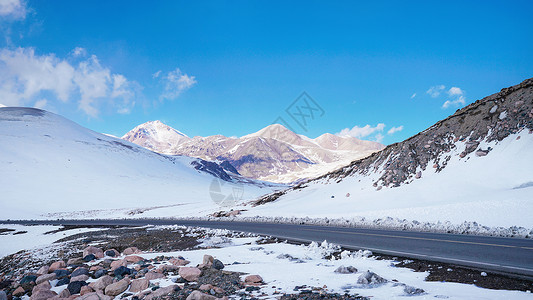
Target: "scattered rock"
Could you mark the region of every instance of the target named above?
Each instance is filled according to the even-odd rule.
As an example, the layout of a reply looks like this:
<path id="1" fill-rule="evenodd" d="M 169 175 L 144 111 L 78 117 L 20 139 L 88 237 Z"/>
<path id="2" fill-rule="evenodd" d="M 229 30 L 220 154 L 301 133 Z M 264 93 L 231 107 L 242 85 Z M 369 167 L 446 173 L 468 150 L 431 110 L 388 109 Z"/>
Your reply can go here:
<path id="1" fill-rule="evenodd" d="M 83 281 L 73 281 L 68 284 L 67 288 L 69 291 L 71 295 L 78 294 L 80 293 L 82 287 L 86 285 L 87 285 L 87 283 Z"/>
<path id="2" fill-rule="evenodd" d="M 58 298 L 69 298 L 71 295 L 68 289 L 65 288 L 58 296 L 60 297 Z"/>
<path id="3" fill-rule="evenodd" d="M 80 295 L 83 295 L 94 292 L 94 291 L 90 286 L 86 285 L 87 286 L 83 286 L 80 291 Z"/>
<path id="4" fill-rule="evenodd" d="M 225 266 L 224 265 L 220 260 L 216 259 L 214 259 L 212 266 L 214 268 L 218 270 L 220 270 L 224 269 Z"/>
<path id="5" fill-rule="evenodd" d="M 76 269 L 72 272 L 71 277 L 76 277 L 80 275 L 89 275 L 89 270 L 85 268 L 84 268 L 81 267 Z"/>
<path id="6" fill-rule="evenodd" d="M 94 274 L 94 278 L 99 278 L 107 274 L 107 270 L 101 269 L 102 270 L 97 270 Z"/>
<path id="7" fill-rule="evenodd" d="M 70 283 L 70 279 L 71 278 L 65 277 L 61 279 L 56 283 L 56 286 L 60 286 L 69 284 Z"/>
<path id="8" fill-rule="evenodd" d="M 180 266 L 184 266 L 190 263 L 190 261 L 184 259 L 178 258 L 173 258 L 169 260 L 170 263 L 174 265 Z"/>
<path id="9" fill-rule="evenodd" d="M 261 276 L 257 275 L 248 275 L 245 279 L 245 284 L 254 285 L 261 285 L 263 282 L 263 280 Z"/>
<path id="10" fill-rule="evenodd" d="M 69 275 L 71 273 L 67 270 L 63 269 L 58 269 L 52 272 L 56 274 L 56 278 L 63 278 Z"/>
<path id="11" fill-rule="evenodd" d="M 83 260 L 86 262 L 89 262 L 96 259 L 97 258 L 94 254 L 90 254 L 84 257 L 83 256 Z"/>
<path id="12" fill-rule="evenodd" d="M 486 156 L 489 152 L 489 150 L 480 150 L 482 149 L 478 150 L 475 153 L 475 155 L 479 157 Z"/>
<path id="13" fill-rule="evenodd" d="M 92 254 L 97 258 L 103 258 L 104 256 L 103 250 L 99 248 L 93 246 L 89 246 L 83 250 L 83 257 L 85 257 L 91 254 Z"/>
<path id="14" fill-rule="evenodd" d="M 197 268 L 193 267 L 181 267 L 179 270 L 179 275 L 186 280 L 190 282 L 192 281 L 196 281 L 201 274 L 201 270 Z"/>
<path id="15" fill-rule="evenodd" d="M 49 272 L 49 266 L 45 266 L 47 265 L 43 266 L 38 270 L 36 274 L 38 275 L 42 275 L 50 273 Z"/>
<path id="16" fill-rule="evenodd" d="M 137 293 L 142 291 L 148 288 L 150 281 L 145 278 L 141 278 L 143 279 L 137 279 L 132 281 L 130 287 L 129 291 L 133 293 Z"/>
<path id="17" fill-rule="evenodd" d="M 113 297 L 118 295 L 125 291 L 128 287 L 130 283 L 128 278 L 125 278 L 115 283 L 113 283 L 109 285 L 105 288 L 105 295 L 111 296 Z"/>
<path id="18" fill-rule="evenodd" d="M 404 288 L 404 293 L 411 296 L 416 295 L 420 295 L 425 293 L 426 292 L 422 289 L 406 285 Z"/>
<path id="19" fill-rule="evenodd" d="M 25 294 L 26 292 L 22 286 L 19 286 L 19 287 L 15 289 L 16 290 L 12 293 L 13 295 L 14 296 L 21 296 Z"/>
<path id="20" fill-rule="evenodd" d="M 86 281 L 90 278 L 89 277 L 88 275 L 77 275 L 79 276 L 71 277 L 70 281 L 74 282 L 77 281 Z"/>
<path id="21" fill-rule="evenodd" d="M 53 263 L 52 263 L 49 268 L 49 272 L 53 272 L 58 269 L 61 269 L 66 267 L 66 265 L 64 261 L 57 261 Z"/>
<path id="22" fill-rule="evenodd" d="M 211 267 L 213 263 L 214 259 L 213 256 L 209 255 L 205 255 L 204 254 L 203 259 L 202 265 L 207 267 Z"/>
<path id="23" fill-rule="evenodd" d="M 165 278 L 165 275 L 155 272 L 151 271 L 147 273 L 146 272 L 145 279 L 149 280 L 153 280 L 163 278 Z"/>
<path id="24" fill-rule="evenodd" d="M 160 288 L 150 294 L 145 297 L 145 300 L 151 300 L 158 297 L 166 296 L 174 292 L 175 291 L 181 289 L 176 285 L 173 285 L 162 288 Z"/>
<path id="25" fill-rule="evenodd" d="M 0 300 L 8 300 L 7 295 L 5 291 L 0 291 Z"/>
<path id="26" fill-rule="evenodd" d="M 30 300 L 44 300 L 49 299 L 57 295 L 57 293 L 53 291 L 49 290 L 40 290 L 35 293 L 34 292 L 30 298 Z"/>
<path id="27" fill-rule="evenodd" d="M 348 274 L 357 273 L 358 270 L 355 267 L 351 266 L 346 267 L 342 265 L 341 266 L 337 268 L 334 272 L 336 273 L 343 274 Z"/>
<path id="28" fill-rule="evenodd" d="M 357 281 L 358 284 L 378 284 L 385 283 L 388 281 L 375 273 L 370 271 L 368 271 L 360 275 L 360 276 Z"/>
<path id="29" fill-rule="evenodd" d="M 105 288 L 109 285 L 113 283 L 113 277 L 109 276 L 110 275 L 106 275 L 101 277 L 95 282 L 90 284 L 91 287 L 95 290 L 105 290 Z"/>
<path id="30" fill-rule="evenodd" d="M 67 261 L 67 265 L 80 265 L 86 262 L 82 257 L 78 257 L 76 258 L 72 258 Z"/>
<path id="31" fill-rule="evenodd" d="M 123 260 L 118 260 L 111 262 L 110 266 L 112 271 L 113 271 L 118 268 L 122 266 L 125 267 L 127 267 L 128 264 L 127 261 Z"/>
<path id="32" fill-rule="evenodd" d="M 110 249 L 105 251 L 105 255 L 111 257 L 116 257 L 120 255 L 120 254 L 117 250 L 113 249 Z"/>
<path id="33" fill-rule="evenodd" d="M 136 255 L 129 255 L 124 258 L 127 262 L 132 263 L 136 263 L 140 261 L 142 261 L 145 259 L 141 257 Z"/>
<path id="34" fill-rule="evenodd" d="M 37 278 L 37 276 L 33 275 L 26 275 L 28 276 L 24 276 L 20 281 L 20 284 L 23 284 L 32 282 L 36 282 Z"/>
<path id="35" fill-rule="evenodd" d="M 54 273 L 50 273 L 52 274 L 47 274 L 39 276 L 35 281 L 37 285 L 38 285 L 46 281 L 48 281 L 56 279 L 56 274 Z"/>
<path id="36" fill-rule="evenodd" d="M 136 247 L 130 247 L 126 248 L 123 252 L 124 255 L 128 255 L 137 254 L 143 253 Z"/>
<path id="37" fill-rule="evenodd" d="M 115 276 L 123 276 L 127 274 L 131 274 L 132 272 L 132 270 L 124 266 L 121 266 L 116 269 L 115 268 L 114 272 L 113 272 Z"/>
<path id="38" fill-rule="evenodd" d="M 217 298 L 211 295 L 206 294 L 199 291 L 194 291 L 185 299 L 188 300 L 213 300 L 217 299 Z"/>

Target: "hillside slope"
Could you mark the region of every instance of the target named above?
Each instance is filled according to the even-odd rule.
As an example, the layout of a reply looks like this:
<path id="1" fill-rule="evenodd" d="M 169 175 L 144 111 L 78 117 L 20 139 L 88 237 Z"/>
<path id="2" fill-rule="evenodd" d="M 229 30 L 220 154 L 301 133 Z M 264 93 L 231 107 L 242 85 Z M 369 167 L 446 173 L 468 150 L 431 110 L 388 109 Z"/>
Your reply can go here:
<path id="1" fill-rule="evenodd" d="M 426 222 L 452 222 L 456 224 L 468 221 L 490 226 L 511 226 L 518 225 L 533 229 L 533 220 L 530 213 L 533 209 L 533 78 L 471 104 L 420 133 L 402 142 L 391 145 L 382 150 L 342 168 L 282 193 L 265 197 L 254 203 L 257 207 L 247 212 L 247 216 L 318 217 L 376 220 L 387 224 L 387 217 Z"/>
<path id="2" fill-rule="evenodd" d="M 92 217 L 157 216 L 187 216 L 210 213 L 220 209 L 216 202 L 218 194 L 223 193 L 220 186 L 231 192 L 232 188 L 238 189 L 238 200 L 249 200 L 279 188 L 262 182 L 248 180 L 224 170 L 222 166 L 195 158 L 161 155 L 125 141 L 94 132 L 60 116 L 38 109 L 9 107 L 0 109 L 0 180 L 2 213 L 0 219 L 15 218 L 67 217 L 77 218 Z"/>

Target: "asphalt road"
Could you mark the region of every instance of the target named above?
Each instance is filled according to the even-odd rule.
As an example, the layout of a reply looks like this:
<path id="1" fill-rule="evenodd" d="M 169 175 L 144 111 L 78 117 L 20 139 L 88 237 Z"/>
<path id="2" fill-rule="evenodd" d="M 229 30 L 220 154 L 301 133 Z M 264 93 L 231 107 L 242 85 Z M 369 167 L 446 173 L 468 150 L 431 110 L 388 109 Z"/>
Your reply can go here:
<path id="1" fill-rule="evenodd" d="M 306 242 L 326 240 L 352 250 L 367 249 L 376 253 L 417 259 L 421 259 L 465 266 L 483 270 L 515 275 L 529 279 L 533 279 L 533 239 L 490 237 L 482 236 L 447 234 L 371 229 L 282 224 L 241 222 L 163 220 L 63 220 L 59 221 L 0 221 L 0 223 L 71 225 L 173 225 L 173 224 L 214 228 L 221 228 L 273 236 L 284 239 Z"/>

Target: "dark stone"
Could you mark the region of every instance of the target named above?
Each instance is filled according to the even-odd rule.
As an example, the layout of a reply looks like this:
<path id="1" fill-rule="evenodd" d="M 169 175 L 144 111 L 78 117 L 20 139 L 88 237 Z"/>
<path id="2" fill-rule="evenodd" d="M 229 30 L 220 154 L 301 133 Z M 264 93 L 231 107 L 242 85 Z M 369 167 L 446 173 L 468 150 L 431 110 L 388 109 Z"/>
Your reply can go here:
<path id="1" fill-rule="evenodd" d="M 33 275 L 29 275 L 25 276 L 21 279 L 20 284 L 28 283 L 33 282 L 35 282 L 37 278 L 37 276 Z"/>
<path id="2" fill-rule="evenodd" d="M 101 269 L 102 270 L 97 270 L 94 274 L 94 278 L 96 279 L 101 277 L 107 274 L 107 270 Z"/>
<path id="3" fill-rule="evenodd" d="M 114 275 L 117 276 L 123 276 L 127 274 L 131 274 L 131 269 L 128 268 L 123 266 L 120 266 L 120 267 L 114 270 Z"/>
<path id="4" fill-rule="evenodd" d="M 83 258 L 84 261 L 89 262 L 96 259 L 96 256 L 94 254 L 90 254 L 84 257 Z"/>
<path id="5" fill-rule="evenodd" d="M 62 278 L 69 275 L 71 273 L 68 270 L 60 269 L 56 270 L 53 272 L 56 274 L 56 278 Z"/>
<path id="6" fill-rule="evenodd" d="M 70 283 L 70 278 L 66 277 L 65 277 L 61 279 L 57 282 L 56 286 L 60 286 L 65 285 Z"/>
<path id="7" fill-rule="evenodd" d="M 75 281 L 68 284 L 67 288 L 69 291 L 71 295 L 78 294 L 80 293 L 82 287 L 88 285 L 86 282 L 82 281 Z"/>
<path id="8" fill-rule="evenodd" d="M 79 268 L 77 269 L 72 272 L 71 277 L 74 277 L 82 275 L 89 275 L 89 273 L 88 269 L 84 268 Z"/>
<path id="9" fill-rule="evenodd" d="M 107 250 L 105 253 L 105 255 L 111 257 L 115 257 L 115 252 L 111 250 Z"/>
<path id="10" fill-rule="evenodd" d="M 254 286 L 249 286 L 244 289 L 248 292 L 256 291 L 260 290 L 260 287 Z"/>
<path id="11" fill-rule="evenodd" d="M 220 260 L 216 259 L 213 262 L 213 263 L 212 267 L 218 270 L 220 270 L 224 269 L 224 265 Z"/>

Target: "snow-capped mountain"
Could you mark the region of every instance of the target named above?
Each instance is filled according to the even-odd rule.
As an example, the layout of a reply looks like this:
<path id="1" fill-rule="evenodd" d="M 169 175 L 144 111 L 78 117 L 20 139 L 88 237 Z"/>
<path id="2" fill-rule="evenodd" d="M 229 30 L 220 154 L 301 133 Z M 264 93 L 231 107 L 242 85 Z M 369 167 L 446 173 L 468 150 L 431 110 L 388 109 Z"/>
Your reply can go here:
<path id="1" fill-rule="evenodd" d="M 342 137 L 329 134 L 325 134 L 315 139 L 311 139 L 293 132 L 281 125 L 275 124 L 266 127 L 257 132 L 238 138 L 227 137 L 220 135 L 190 138 L 178 131 L 158 121 L 154 121 L 139 125 L 121 138 L 126 140 L 135 143 L 153 151 L 166 154 L 190 156 L 215 161 L 226 161 L 233 165 L 240 174 L 247 177 L 266 181 L 287 183 L 318 176 L 363 157 L 383 148 L 381 144 L 369 141 L 364 141 L 351 137 Z"/>
<path id="2" fill-rule="evenodd" d="M 183 214 L 193 216 L 201 212 L 211 213 L 220 209 L 220 197 L 231 196 L 235 202 L 255 199 L 259 196 L 282 187 L 250 180 L 233 173 L 230 167 L 196 158 L 163 155 L 145 149 L 135 144 L 92 131 L 53 113 L 33 108 L 0 107 L 0 180 L 2 213 L 0 219 L 15 218 L 33 218 L 44 215 L 54 217 L 58 212 L 63 217 L 81 218 L 96 215 L 104 217 L 110 214 L 116 217 L 125 215 L 146 216 L 171 215 L 172 208 Z M 178 132 L 168 131 L 168 136 L 177 136 Z"/>
<path id="3" fill-rule="evenodd" d="M 437 224 L 447 221 L 457 224 L 467 221 L 476 222 L 490 226 L 522 226 L 533 229 L 531 214 L 533 207 L 533 79 L 528 79 L 518 85 L 508 88 L 469 105 L 407 140 L 388 146 L 382 150 L 314 180 L 300 184 L 286 191 L 266 196 L 255 203 L 256 207 L 246 212 L 250 216 L 291 217 L 309 218 L 321 217 L 366 220 L 377 220 L 381 224 L 392 223 L 413 226 L 422 222 Z M 414 224 L 405 220 L 418 220 Z"/>

